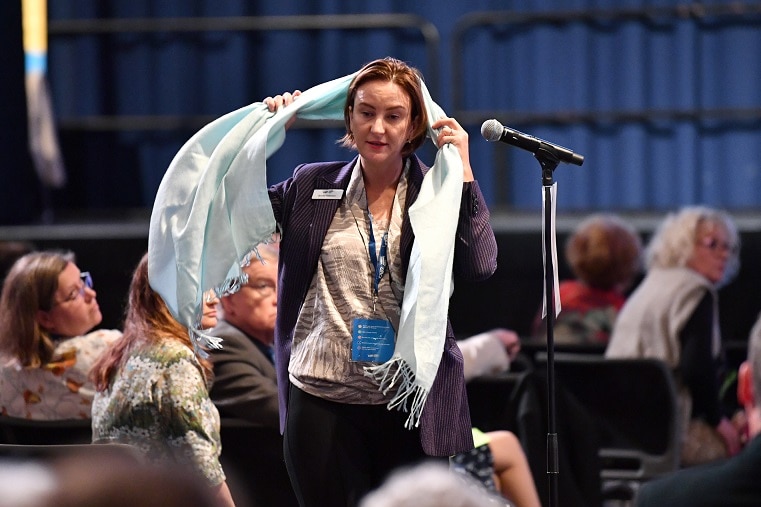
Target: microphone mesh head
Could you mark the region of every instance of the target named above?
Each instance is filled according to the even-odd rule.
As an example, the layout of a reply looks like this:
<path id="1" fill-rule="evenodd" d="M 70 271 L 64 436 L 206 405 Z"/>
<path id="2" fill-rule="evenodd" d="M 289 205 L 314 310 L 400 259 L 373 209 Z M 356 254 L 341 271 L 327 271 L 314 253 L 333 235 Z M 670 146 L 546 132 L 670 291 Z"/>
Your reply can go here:
<path id="1" fill-rule="evenodd" d="M 503 131 L 504 127 L 498 120 L 494 119 L 490 119 L 485 121 L 482 125 L 481 130 L 481 135 L 488 141 L 492 142 L 499 141 Z"/>

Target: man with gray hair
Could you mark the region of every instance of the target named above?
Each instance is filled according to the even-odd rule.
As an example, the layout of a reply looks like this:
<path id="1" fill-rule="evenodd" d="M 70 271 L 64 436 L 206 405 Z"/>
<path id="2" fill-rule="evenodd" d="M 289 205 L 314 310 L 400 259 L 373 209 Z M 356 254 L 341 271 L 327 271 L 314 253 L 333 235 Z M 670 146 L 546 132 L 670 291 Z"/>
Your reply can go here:
<path id="1" fill-rule="evenodd" d="M 277 309 L 277 279 L 278 251 L 275 245 L 258 245 L 259 260 L 256 253 L 251 252 L 249 264 L 241 269 L 249 277 L 236 293 L 222 296 L 219 304 L 222 316 L 209 334 L 223 339 L 223 348 L 211 352 L 214 368 L 214 381 L 210 395 L 222 417 L 233 417 L 245 420 L 257 426 L 279 429 L 278 396 L 272 350 Z"/>

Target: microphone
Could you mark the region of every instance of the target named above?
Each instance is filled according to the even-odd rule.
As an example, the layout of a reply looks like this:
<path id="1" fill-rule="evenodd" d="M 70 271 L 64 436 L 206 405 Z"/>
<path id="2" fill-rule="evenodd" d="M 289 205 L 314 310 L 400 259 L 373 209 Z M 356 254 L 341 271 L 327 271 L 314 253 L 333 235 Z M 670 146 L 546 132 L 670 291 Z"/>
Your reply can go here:
<path id="1" fill-rule="evenodd" d="M 489 119 L 482 124 L 481 131 L 482 136 L 488 141 L 492 142 L 497 141 L 501 141 L 528 151 L 535 155 L 539 150 L 543 149 L 550 152 L 556 156 L 560 161 L 581 166 L 584 160 L 584 157 L 566 148 L 543 140 L 504 126 L 497 119 Z"/>

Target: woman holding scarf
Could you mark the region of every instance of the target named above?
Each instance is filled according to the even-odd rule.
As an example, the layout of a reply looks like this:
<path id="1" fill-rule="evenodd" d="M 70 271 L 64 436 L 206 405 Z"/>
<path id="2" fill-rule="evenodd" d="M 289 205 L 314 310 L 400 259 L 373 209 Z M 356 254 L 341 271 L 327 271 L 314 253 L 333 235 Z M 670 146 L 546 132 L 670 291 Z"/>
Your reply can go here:
<path id="1" fill-rule="evenodd" d="M 431 118 L 419 71 L 400 61 L 387 57 L 364 65 L 349 84 L 344 110 L 346 132 L 341 144 L 359 153 L 352 161 L 305 164 L 296 168 L 291 178 L 270 188 L 269 193 L 276 221 L 282 230 L 276 339 L 276 359 L 286 462 L 296 494 L 302 506 L 355 506 L 366 493 L 379 486 L 393 469 L 434 457 L 445 458 L 474 448 L 461 357 L 446 313 L 453 273 L 471 280 L 484 280 L 495 272 L 497 248 L 488 210 L 469 163 L 467 132 L 451 117 Z M 449 156 L 459 174 L 437 175 L 436 185 L 454 185 L 460 201 L 440 204 L 445 212 L 412 231 L 410 209 L 426 189 L 424 178 L 429 169 L 414 155 L 431 129 L 441 157 Z M 441 331 L 404 330 L 405 324 L 431 312 L 442 314 Z M 448 273 L 420 273 L 418 263 L 427 256 L 443 256 Z M 290 104 L 300 95 L 298 91 L 264 99 L 271 112 Z M 418 298 L 404 297 L 412 290 Z"/>

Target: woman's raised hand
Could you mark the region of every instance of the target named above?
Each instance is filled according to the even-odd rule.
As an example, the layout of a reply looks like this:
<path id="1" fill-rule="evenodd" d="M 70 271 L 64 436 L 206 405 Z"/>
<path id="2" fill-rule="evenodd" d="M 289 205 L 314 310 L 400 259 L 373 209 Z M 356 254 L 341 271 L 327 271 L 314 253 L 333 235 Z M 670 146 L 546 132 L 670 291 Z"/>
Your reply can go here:
<path id="1" fill-rule="evenodd" d="M 283 92 L 285 93 L 273 97 L 271 96 L 264 98 L 262 102 L 266 104 L 269 111 L 274 112 L 285 106 L 290 104 L 301 95 L 302 91 L 298 90 L 291 92 Z M 288 129 L 296 119 L 295 114 L 286 124 L 285 128 Z"/>

